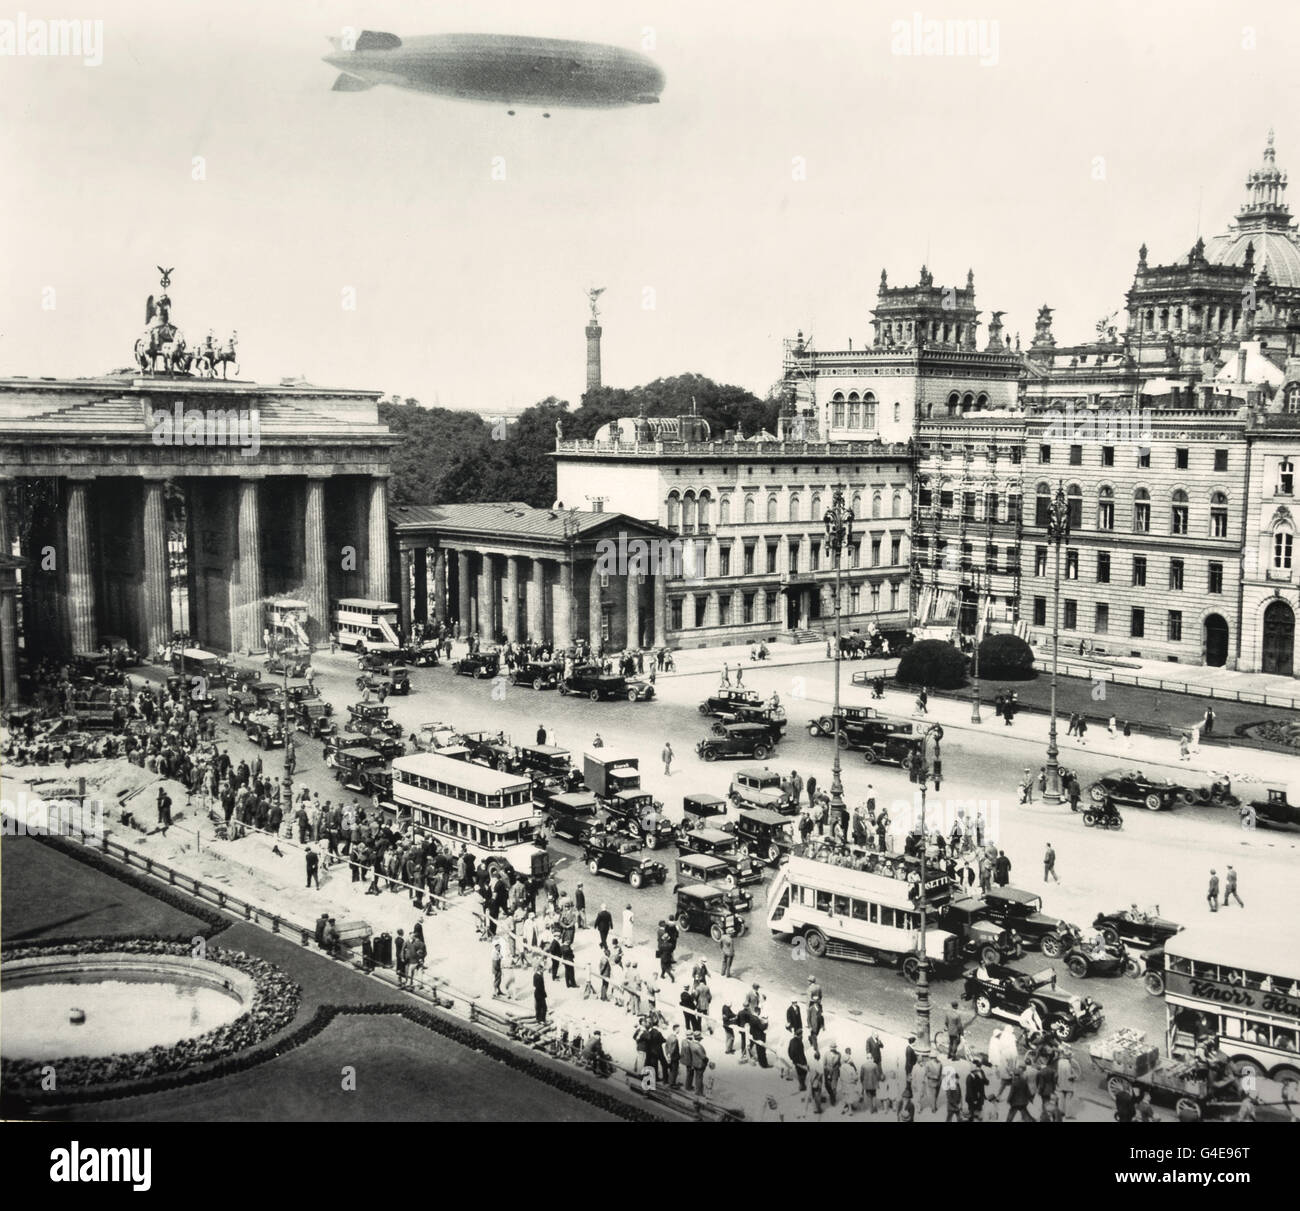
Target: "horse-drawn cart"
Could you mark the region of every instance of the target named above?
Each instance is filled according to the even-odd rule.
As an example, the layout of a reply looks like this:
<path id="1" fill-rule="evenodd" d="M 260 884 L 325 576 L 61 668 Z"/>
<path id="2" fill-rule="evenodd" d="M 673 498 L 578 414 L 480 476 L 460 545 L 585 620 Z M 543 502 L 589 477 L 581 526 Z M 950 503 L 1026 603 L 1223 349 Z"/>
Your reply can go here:
<path id="1" fill-rule="evenodd" d="M 1220 1080 L 1213 1079 L 1210 1067 L 1203 1062 L 1162 1059 L 1158 1047 L 1144 1047 L 1144 1034 L 1126 1029 L 1094 1042 L 1089 1052 L 1094 1065 L 1102 1074 L 1106 1089 L 1114 1098 L 1125 1091 L 1135 1096 L 1141 1091 L 1149 1092 L 1153 1101 L 1172 1104 L 1181 1121 L 1189 1121 L 1236 1116 L 1243 1100 L 1238 1080 L 1228 1073 Z"/>

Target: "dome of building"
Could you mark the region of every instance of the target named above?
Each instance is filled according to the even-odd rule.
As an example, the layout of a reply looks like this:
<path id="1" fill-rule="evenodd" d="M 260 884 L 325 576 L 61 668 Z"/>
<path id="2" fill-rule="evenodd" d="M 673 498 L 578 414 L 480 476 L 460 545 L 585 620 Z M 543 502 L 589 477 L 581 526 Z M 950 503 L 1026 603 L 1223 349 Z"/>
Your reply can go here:
<path id="1" fill-rule="evenodd" d="M 1209 241 L 1205 249 L 1206 259 L 1213 263 L 1244 267 L 1249 257 L 1256 277 L 1265 270 L 1274 285 L 1286 288 L 1300 289 L 1300 234 L 1285 201 L 1287 174 L 1277 167 L 1273 133 L 1270 129 L 1261 167 L 1249 175 L 1247 182 L 1247 199 L 1227 232 Z"/>

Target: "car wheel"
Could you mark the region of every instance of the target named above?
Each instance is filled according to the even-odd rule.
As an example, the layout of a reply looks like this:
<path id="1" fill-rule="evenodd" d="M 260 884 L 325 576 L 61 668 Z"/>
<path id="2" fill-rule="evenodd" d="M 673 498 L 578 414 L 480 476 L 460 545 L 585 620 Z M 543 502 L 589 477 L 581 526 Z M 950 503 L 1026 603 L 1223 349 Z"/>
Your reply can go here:
<path id="1" fill-rule="evenodd" d="M 1002 958 L 1001 952 L 995 946 L 989 945 L 985 945 L 980 951 L 981 960 L 986 966 L 999 964 Z"/>
<path id="2" fill-rule="evenodd" d="M 720 942 L 723 935 L 722 927 L 716 923 L 712 923 L 709 930 L 710 936 L 715 943 Z"/>
<path id="3" fill-rule="evenodd" d="M 1180 1122 L 1193 1122 L 1200 1121 L 1202 1114 L 1200 1104 L 1190 1097 L 1182 1097 L 1177 1100 L 1175 1108 Z"/>
<path id="4" fill-rule="evenodd" d="M 1055 1015 L 1047 1023 L 1048 1030 L 1059 1040 L 1063 1042 L 1071 1042 L 1075 1036 L 1075 1027 L 1071 1019 L 1063 1015 Z"/>
<path id="5" fill-rule="evenodd" d="M 741 842 L 738 846 L 737 851 L 740 856 L 746 858 L 750 857 L 750 849 L 747 842 Z"/>
<path id="6" fill-rule="evenodd" d="M 728 874 L 723 881 L 723 885 L 730 891 L 736 890 L 737 886 L 737 881 L 734 874 Z"/>
<path id="7" fill-rule="evenodd" d="M 1120 939 L 1119 933 L 1113 925 L 1107 924 L 1102 926 L 1100 931 L 1105 942 L 1109 945 L 1114 945 L 1118 943 Z"/>
<path id="8" fill-rule="evenodd" d="M 804 951 L 813 958 L 822 958 L 826 954 L 827 946 L 827 940 L 821 932 L 815 929 L 810 929 L 803 935 Z"/>
<path id="9" fill-rule="evenodd" d="M 1088 962 L 1083 956 L 1075 954 L 1068 957 L 1066 961 L 1066 966 L 1071 975 L 1077 979 L 1085 978 L 1088 974 L 1089 968 Z"/>
<path id="10" fill-rule="evenodd" d="M 1130 956 L 1125 959 L 1123 970 L 1124 974 L 1127 978 L 1136 979 L 1142 974 L 1142 966 L 1135 957 Z"/>
<path id="11" fill-rule="evenodd" d="M 1280 1084 L 1287 1082 L 1300 1082 L 1300 1069 L 1288 1064 L 1283 1064 L 1272 1070 L 1271 1079 Z"/>
<path id="12" fill-rule="evenodd" d="M 533 680 L 533 687 L 535 691 L 540 691 L 544 689 L 545 685 L 544 680 L 540 677 L 538 677 Z"/>
<path id="13" fill-rule="evenodd" d="M 837 744 L 840 749 L 847 750 L 850 746 L 850 740 L 847 734 L 843 729 L 838 734 Z"/>
<path id="14" fill-rule="evenodd" d="M 754 747 L 753 752 L 753 758 L 760 761 L 766 759 L 769 751 L 766 745 L 760 744 Z"/>
<path id="15" fill-rule="evenodd" d="M 867 764 L 874 764 L 877 760 L 877 754 L 872 748 L 865 749 L 863 754 L 864 760 Z"/>
<path id="16" fill-rule="evenodd" d="M 691 932 L 690 919 L 689 914 L 682 912 L 676 917 L 676 923 L 679 930 L 682 934 Z"/>
<path id="17" fill-rule="evenodd" d="M 594 689 L 589 692 L 589 697 L 592 702 L 598 702 L 600 697 L 598 689 Z"/>
<path id="18" fill-rule="evenodd" d="M 1100 804 L 1104 802 L 1105 796 L 1105 790 L 1100 784 L 1094 783 L 1089 789 L 1089 795 L 1093 802 Z"/>
<path id="19" fill-rule="evenodd" d="M 702 757 L 707 762 L 711 762 L 715 760 L 717 755 L 716 750 L 710 747 L 707 747 L 702 750 Z"/>
<path id="20" fill-rule="evenodd" d="M 1131 1086 L 1129 1081 L 1122 1077 L 1113 1074 L 1107 1081 L 1106 1085 L 1107 1091 L 1113 1099 L 1117 1099 L 1123 1094 L 1131 1092 Z"/>
<path id="21" fill-rule="evenodd" d="M 1062 944 L 1060 938 L 1053 934 L 1044 937 L 1041 944 L 1041 950 L 1045 957 L 1054 959 L 1060 956 L 1062 949 Z"/>
<path id="22" fill-rule="evenodd" d="M 781 855 L 781 849 L 775 844 L 771 844 L 768 848 L 767 855 L 769 860 L 774 863 L 778 862 Z"/>
<path id="23" fill-rule="evenodd" d="M 648 833 L 643 837 L 645 846 L 650 849 L 656 849 L 660 843 L 659 838 L 656 833 Z"/>
<path id="24" fill-rule="evenodd" d="M 820 729 L 814 724 L 810 723 L 808 727 L 808 733 L 810 737 L 815 738 L 821 735 Z"/>
<path id="25" fill-rule="evenodd" d="M 974 1007 L 978 1016 L 985 1017 L 990 1017 L 992 1013 L 992 1003 L 990 999 L 987 995 L 982 994 L 975 996 L 974 1003 Z"/>
<path id="26" fill-rule="evenodd" d="M 562 683 L 557 686 L 560 696 L 567 696 L 569 690 L 565 684 Z"/>
<path id="27" fill-rule="evenodd" d="M 1152 811 L 1157 811 L 1161 809 L 1162 805 L 1162 801 L 1160 795 L 1155 793 L 1150 793 L 1145 796 L 1143 801 L 1146 808 Z"/>
<path id="28" fill-rule="evenodd" d="M 903 960 L 901 966 L 902 973 L 909 982 L 916 983 L 919 981 L 920 973 L 920 964 L 918 958 L 913 955 L 908 955 Z"/>
<path id="29" fill-rule="evenodd" d="M 1158 997 L 1164 995 L 1165 989 L 1165 982 L 1163 973 L 1156 971 L 1148 971 L 1143 978 L 1144 987 L 1149 995 Z"/>
<path id="30" fill-rule="evenodd" d="M 596 858 L 588 859 L 587 865 L 589 870 L 593 875 L 598 874 L 599 870 L 599 864 Z"/>
<path id="31" fill-rule="evenodd" d="M 643 883 L 643 876 L 641 871 L 637 870 L 632 870 L 629 875 L 629 882 L 632 888 L 639 889 Z"/>
<path id="32" fill-rule="evenodd" d="M 707 716 L 710 713 L 709 708 L 707 703 L 701 703 L 698 707 L 699 714 Z"/>

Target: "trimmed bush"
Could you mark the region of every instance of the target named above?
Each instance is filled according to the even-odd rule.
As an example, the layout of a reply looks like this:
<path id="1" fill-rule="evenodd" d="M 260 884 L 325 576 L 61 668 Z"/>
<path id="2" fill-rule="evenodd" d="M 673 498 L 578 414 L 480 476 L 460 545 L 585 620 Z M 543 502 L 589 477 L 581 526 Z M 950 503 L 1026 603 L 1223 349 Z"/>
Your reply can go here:
<path id="1" fill-rule="evenodd" d="M 894 678 L 899 684 L 947 689 L 959 687 L 965 682 L 967 658 L 952 644 L 939 640 L 923 640 L 914 644 L 903 653 Z"/>
<path id="2" fill-rule="evenodd" d="M 979 648 L 979 670 L 981 678 L 1008 680 L 1029 680 L 1036 676 L 1033 650 L 1027 642 L 1014 634 L 1007 633 L 989 636 L 982 641 Z"/>

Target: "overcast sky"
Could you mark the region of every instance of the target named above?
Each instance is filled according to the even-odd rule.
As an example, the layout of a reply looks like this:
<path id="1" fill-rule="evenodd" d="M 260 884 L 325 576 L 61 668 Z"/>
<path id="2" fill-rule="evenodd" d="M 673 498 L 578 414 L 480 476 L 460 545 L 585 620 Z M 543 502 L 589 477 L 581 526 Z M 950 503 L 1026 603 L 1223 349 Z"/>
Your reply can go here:
<path id="1" fill-rule="evenodd" d="M 453 0 L 441 3 L 267 3 L 253 0 L 47 5 L 32 0 L 27 16 L 103 19 L 103 64 L 0 56 L 0 219 L 5 288 L 0 297 L 0 374 L 79 375 L 127 365 L 161 266 L 173 266 L 173 318 L 191 339 L 238 328 L 243 377 L 381 389 L 456 408 L 522 407 L 552 393 L 576 401 L 584 386 L 585 289 L 602 285 L 605 383 L 626 386 L 692 370 L 763 393 L 780 372 L 781 338 L 802 327 L 824 349 L 865 342 L 882 267 L 895 285 L 914 282 L 924 261 L 940 283 L 961 284 L 972 267 L 981 311 L 1006 310 L 1008 329 L 1029 339 L 1039 304 L 1057 307 L 1057 340 L 1084 340 L 1122 300 L 1144 240 L 1155 263 L 1183 256 L 1197 236 L 1219 233 L 1238 208 L 1273 124 L 1280 166 L 1300 174 L 1300 6 L 1291 0 L 1244 3 L 930 4 L 676 0 Z M 594 40 L 640 50 L 649 27 L 667 81 L 661 105 L 608 111 L 518 112 L 385 89 L 334 94 L 325 38 L 346 26 L 399 33 L 511 32 Z M 996 59 L 894 54 L 915 15 L 996 22 Z M 506 180 L 492 180 L 493 157 L 505 157 Z M 356 311 L 341 305 L 346 286 L 356 290 Z"/>

